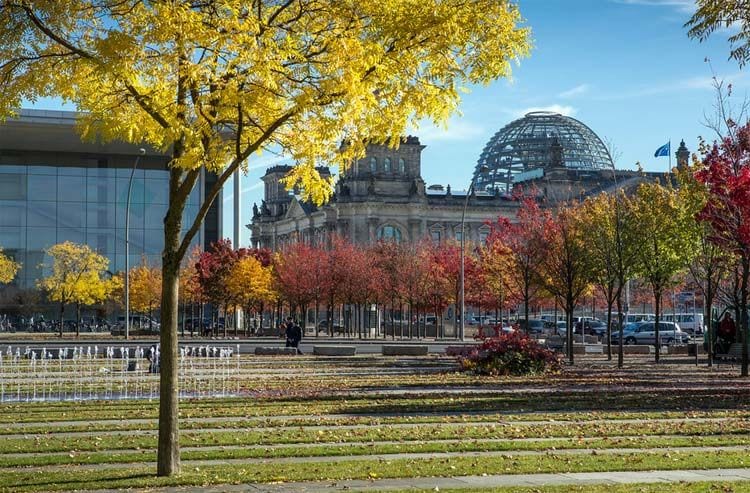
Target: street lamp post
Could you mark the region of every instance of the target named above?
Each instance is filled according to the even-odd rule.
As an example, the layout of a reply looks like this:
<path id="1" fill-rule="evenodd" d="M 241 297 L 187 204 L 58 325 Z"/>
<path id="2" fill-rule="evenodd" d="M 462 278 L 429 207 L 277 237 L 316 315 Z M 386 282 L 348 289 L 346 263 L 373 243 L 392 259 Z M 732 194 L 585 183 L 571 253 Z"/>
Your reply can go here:
<path id="1" fill-rule="evenodd" d="M 145 149 L 140 148 L 139 153 L 136 157 L 134 162 L 129 181 L 126 203 L 125 218 L 125 340 L 129 339 L 129 222 L 129 218 L 131 195 L 132 186 L 134 175 L 141 157 L 146 153 Z"/>
<path id="2" fill-rule="evenodd" d="M 466 194 L 461 219 L 460 263 L 460 315 L 459 330 L 458 337 L 463 342 L 465 335 L 465 250 L 465 217 L 470 197 L 475 185 L 475 181 L 478 176 L 487 172 L 489 168 L 485 165 L 480 167 L 479 172 L 472 179 Z"/>

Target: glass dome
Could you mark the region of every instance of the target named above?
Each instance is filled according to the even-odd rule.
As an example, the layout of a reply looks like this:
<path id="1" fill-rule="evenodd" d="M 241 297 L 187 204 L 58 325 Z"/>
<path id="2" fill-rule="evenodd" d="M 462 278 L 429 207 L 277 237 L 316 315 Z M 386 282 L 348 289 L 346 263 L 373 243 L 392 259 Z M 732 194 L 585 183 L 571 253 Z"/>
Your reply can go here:
<path id="1" fill-rule="evenodd" d="M 613 165 L 611 157 L 604 143 L 588 126 L 573 118 L 556 113 L 539 111 L 529 113 L 505 126 L 490 139 L 481 154 L 474 172 L 476 190 L 492 190 L 509 191 L 520 173 L 538 170 L 541 177 L 541 170 L 545 168 L 564 168 L 580 170 L 611 169 Z M 528 175 L 535 176 L 534 171 Z"/>

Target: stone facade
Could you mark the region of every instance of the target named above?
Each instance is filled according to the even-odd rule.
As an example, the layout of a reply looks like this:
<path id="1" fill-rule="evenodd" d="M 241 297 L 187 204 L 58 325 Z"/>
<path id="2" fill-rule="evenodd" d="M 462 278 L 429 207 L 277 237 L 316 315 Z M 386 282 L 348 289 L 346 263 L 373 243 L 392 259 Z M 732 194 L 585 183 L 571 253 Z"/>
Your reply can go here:
<path id="1" fill-rule="evenodd" d="M 291 192 L 286 191 L 279 181 L 291 168 L 287 166 L 270 167 L 263 177 L 265 192 L 261 206 L 254 205 L 252 223 L 246 226 L 251 230 L 251 245 L 276 250 L 291 242 L 302 241 L 318 244 L 334 233 L 360 244 L 365 244 L 388 238 L 411 242 L 428 238 L 434 241 L 460 240 L 462 216 L 465 207 L 465 232 L 467 241 L 482 241 L 489 232 L 488 221 L 493 222 L 500 216 L 514 219 L 519 203 L 504 193 L 472 192 L 467 199 L 466 192 L 454 193 L 449 186 L 426 186 L 421 174 L 421 153 L 424 147 L 416 136 L 404 138 L 397 150 L 381 145 L 369 145 L 365 157 L 354 163 L 338 181 L 333 199 L 327 204 L 319 208 L 301 201 Z M 644 181 L 651 181 L 660 174 L 606 170 L 575 170 L 552 164 L 517 185 L 535 191 L 540 201 L 550 208 L 561 202 L 619 188 L 631 188 Z M 330 176 L 329 168 L 318 168 L 323 176 Z"/>

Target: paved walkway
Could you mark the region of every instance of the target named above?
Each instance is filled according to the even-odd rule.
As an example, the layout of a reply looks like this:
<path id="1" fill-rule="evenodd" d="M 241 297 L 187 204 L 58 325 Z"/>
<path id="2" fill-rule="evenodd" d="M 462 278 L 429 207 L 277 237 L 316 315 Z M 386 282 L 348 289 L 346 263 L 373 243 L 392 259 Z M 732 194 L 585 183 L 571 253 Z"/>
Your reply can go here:
<path id="1" fill-rule="evenodd" d="M 338 481 L 295 482 L 272 484 L 249 484 L 159 488 L 149 489 L 152 493 L 232 493 L 252 492 L 277 493 L 287 492 L 310 493 L 322 493 L 363 491 L 426 490 L 438 491 L 453 488 L 469 488 L 526 487 L 560 485 L 611 484 L 694 482 L 723 482 L 750 481 L 750 468 L 740 469 L 689 470 L 628 472 L 578 473 L 466 476 L 438 478 L 388 479 Z M 121 490 L 99 490 L 95 493 L 113 493 Z"/>

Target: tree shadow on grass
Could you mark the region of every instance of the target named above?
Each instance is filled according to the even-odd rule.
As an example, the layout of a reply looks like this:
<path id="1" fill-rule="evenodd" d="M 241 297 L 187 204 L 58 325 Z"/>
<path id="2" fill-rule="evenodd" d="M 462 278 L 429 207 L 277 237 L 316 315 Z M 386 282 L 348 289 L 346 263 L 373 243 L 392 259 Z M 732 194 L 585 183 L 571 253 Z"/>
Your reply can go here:
<path id="1" fill-rule="evenodd" d="M 6 477 L 4 482 L 0 486 L 0 490 L 7 491 L 69 491 L 85 489 L 103 489 L 123 487 L 128 487 L 126 483 L 139 483 L 148 479 L 156 478 L 155 469 L 153 473 L 139 472 L 133 472 L 129 474 L 116 474 L 117 471 L 113 471 L 109 474 L 95 474 L 90 479 L 84 480 L 73 471 L 67 471 L 61 474 L 53 472 L 35 471 L 28 471 L 19 472 L 18 481 L 13 481 L 11 477 Z M 80 475 L 86 474 L 81 471 Z"/>

